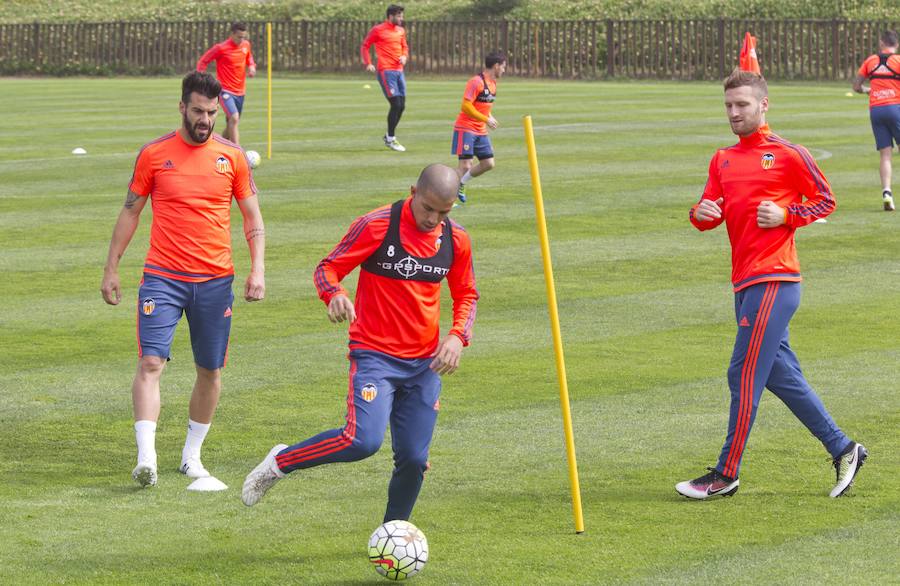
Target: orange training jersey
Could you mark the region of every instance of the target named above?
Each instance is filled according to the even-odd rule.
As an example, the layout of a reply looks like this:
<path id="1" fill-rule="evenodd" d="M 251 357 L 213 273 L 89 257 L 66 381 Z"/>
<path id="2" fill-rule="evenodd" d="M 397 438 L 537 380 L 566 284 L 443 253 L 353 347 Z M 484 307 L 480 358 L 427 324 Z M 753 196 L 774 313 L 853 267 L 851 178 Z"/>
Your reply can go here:
<path id="1" fill-rule="evenodd" d="M 194 146 L 185 142 L 179 131 L 174 131 L 142 147 L 138 155 L 129 189 L 138 196 L 150 196 L 153 215 L 145 272 L 187 282 L 199 282 L 233 274 L 230 227 L 231 198 L 242 199 L 257 194 L 247 160 L 241 148 L 215 133 L 204 145 Z"/>
<path id="2" fill-rule="evenodd" d="M 246 86 L 245 79 L 245 71 L 248 66 L 256 66 L 252 54 L 250 41 L 244 40 L 237 46 L 230 38 L 215 45 L 206 52 L 197 62 L 197 70 L 205 71 L 210 62 L 216 61 L 217 77 L 223 89 L 237 95 L 244 95 Z"/>
<path id="3" fill-rule="evenodd" d="M 763 281 L 800 281 L 801 277 L 794 239 L 795 229 L 831 214 L 836 205 L 830 186 L 807 150 L 774 135 L 765 124 L 753 135 L 740 138 L 740 142 L 734 146 L 718 150 L 710 162 L 708 180 L 701 199 L 716 200 L 722 196 L 723 217 L 717 220 L 700 222 L 693 215 L 699 203 L 691 208 L 689 217 L 692 224 L 700 230 L 712 229 L 725 221 L 732 248 L 732 281 L 735 292 Z M 760 228 L 757 224 L 757 207 L 766 199 L 785 209 L 785 224 L 775 228 Z"/>
<path id="4" fill-rule="evenodd" d="M 490 116 L 493 103 L 496 98 L 497 86 L 496 81 L 491 82 L 482 73 L 471 78 L 467 83 L 463 96 L 463 100 L 472 104 L 478 112 L 486 117 Z M 488 134 L 486 122 L 476 119 L 463 111 L 458 115 L 453 129 L 465 131 L 480 135 Z"/>
<path id="5" fill-rule="evenodd" d="M 859 69 L 858 74 L 868 78 L 870 82 L 869 103 L 870 107 L 900 104 L 900 55 L 887 53 L 870 55 L 863 63 Z"/>
<path id="6" fill-rule="evenodd" d="M 394 25 L 388 20 L 371 29 L 361 45 L 361 57 L 365 65 L 371 64 L 371 60 L 369 48 L 374 42 L 377 59 L 377 71 L 389 70 L 396 71 L 402 71 L 404 66 L 400 61 L 400 57 L 409 55 L 405 29 L 401 26 Z"/>
<path id="7" fill-rule="evenodd" d="M 391 278 L 375 274 L 361 268 L 354 302 L 357 318 L 349 327 L 350 348 L 375 350 L 400 358 L 423 358 L 431 355 L 439 343 L 440 295 L 440 281 L 435 283 Z M 336 294 L 347 292 L 339 283 L 345 276 L 375 253 L 387 236 L 391 206 L 383 206 L 357 219 L 341 241 L 327 257 L 320 262 L 313 275 L 319 296 L 327 305 Z M 475 282 L 470 239 L 462 226 L 452 223 L 453 260 L 446 278 L 453 303 L 453 319 L 449 332 L 459 337 L 465 346 L 469 344 L 476 311 L 477 292 Z M 408 198 L 403 205 L 400 217 L 400 240 L 407 253 L 422 257 L 432 257 L 440 247 L 441 224 L 429 233 L 420 232 L 415 223 Z"/>

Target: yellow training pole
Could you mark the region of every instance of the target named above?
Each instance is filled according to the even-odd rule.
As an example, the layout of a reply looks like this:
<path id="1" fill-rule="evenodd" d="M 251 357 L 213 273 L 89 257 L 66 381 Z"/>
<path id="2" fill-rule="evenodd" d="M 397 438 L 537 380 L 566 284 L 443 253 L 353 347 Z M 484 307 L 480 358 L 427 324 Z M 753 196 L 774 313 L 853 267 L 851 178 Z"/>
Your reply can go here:
<path id="1" fill-rule="evenodd" d="M 271 160 L 272 154 L 272 25 L 270 21 L 266 24 L 267 44 L 267 58 L 268 98 L 268 109 L 267 113 L 268 129 L 268 139 L 267 158 Z"/>
<path id="2" fill-rule="evenodd" d="M 584 525 L 571 416 L 563 351 L 547 229 L 546 224 L 531 116 L 524 116 L 525 136 L 535 204 L 538 230 L 540 239 L 549 311 L 552 329 L 564 430 L 576 533 L 584 533 Z"/>

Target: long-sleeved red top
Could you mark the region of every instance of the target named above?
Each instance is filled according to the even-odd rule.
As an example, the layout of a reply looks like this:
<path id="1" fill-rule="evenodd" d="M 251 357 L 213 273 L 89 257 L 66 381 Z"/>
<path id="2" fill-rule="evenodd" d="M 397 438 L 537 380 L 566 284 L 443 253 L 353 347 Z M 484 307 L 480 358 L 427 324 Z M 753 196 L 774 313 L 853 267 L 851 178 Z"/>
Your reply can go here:
<path id="1" fill-rule="evenodd" d="M 245 40 L 236 45 L 230 37 L 224 41 L 213 46 L 199 59 L 196 67 L 198 71 L 204 71 L 212 61 L 216 61 L 216 75 L 223 89 L 237 95 L 244 95 L 246 86 L 245 73 L 247 66 L 256 66 L 252 53 L 250 41 Z"/>
<path id="2" fill-rule="evenodd" d="M 723 198 L 721 219 L 699 222 L 694 215 L 699 203 L 692 207 L 689 215 L 691 223 L 699 230 L 710 230 L 725 221 L 732 248 L 732 281 L 735 292 L 760 282 L 771 281 L 802 281 L 794 238 L 795 229 L 831 214 L 836 205 L 830 186 L 808 151 L 771 133 L 767 125 L 763 125 L 757 132 L 747 137 L 740 137 L 740 143 L 717 151 L 710 162 L 708 180 L 701 199 L 717 200 Z M 785 224 L 774 228 L 760 228 L 757 224 L 757 207 L 765 199 L 785 209 Z"/>
<path id="3" fill-rule="evenodd" d="M 431 356 L 439 342 L 440 300 L 440 283 L 388 277 L 375 274 L 361 267 L 354 304 L 357 318 L 349 327 L 350 348 L 375 350 L 400 358 L 421 358 Z M 342 240 L 327 257 L 320 262 L 314 273 L 314 282 L 320 298 L 327 305 L 336 294 L 348 294 L 339 281 L 376 252 L 388 234 L 391 206 L 383 206 L 355 220 Z M 470 342 L 479 294 L 476 290 L 470 239 L 464 228 L 452 222 L 453 260 L 446 278 L 453 302 L 453 319 L 449 333 L 458 336 L 466 346 Z M 418 230 L 410 206 L 410 197 L 402 205 L 399 229 L 400 240 L 405 251 L 418 257 L 431 257 L 439 250 L 443 233 L 442 225 L 427 233 Z"/>
<path id="4" fill-rule="evenodd" d="M 370 46 L 374 43 L 377 59 L 377 71 L 389 70 L 394 71 L 402 71 L 404 67 L 399 58 L 409 54 L 405 30 L 402 26 L 395 25 L 388 20 L 373 27 L 365 38 L 360 49 L 362 61 L 366 65 L 371 65 Z"/>

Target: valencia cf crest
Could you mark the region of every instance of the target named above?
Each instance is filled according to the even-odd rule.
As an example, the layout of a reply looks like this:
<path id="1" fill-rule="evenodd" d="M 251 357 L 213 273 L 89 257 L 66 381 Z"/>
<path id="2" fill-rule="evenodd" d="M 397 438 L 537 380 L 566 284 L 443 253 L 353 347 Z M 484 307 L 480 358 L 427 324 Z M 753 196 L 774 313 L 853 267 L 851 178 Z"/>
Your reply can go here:
<path id="1" fill-rule="evenodd" d="M 150 316 L 155 309 L 155 301 L 151 298 L 146 298 L 142 303 L 142 311 L 145 316 Z"/>
<path id="2" fill-rule="evenodd" d="M 774 154 L 766 152 L 768 153 L 763 154 L 761 158 L 761 164 L 762 168 L 767 170 L 772 168 L 775 163 L 775 158 Z"/>
<path id="3" fill-rule="evenodd" d="M 230 169 L 230 164 L 227 158 L 223 156 L 219 156 L 216 160 L 215 167 L 216 165 L 216 170 L 220 173 L 227 173 Z"/>
<path id="4" fill-rule="evenodd" d="M 363 386 L 360 393 L 362 398 L 367 402 L 372 402 L 377 395 L 377 387 L 373 384 L 370 383 Z"/>

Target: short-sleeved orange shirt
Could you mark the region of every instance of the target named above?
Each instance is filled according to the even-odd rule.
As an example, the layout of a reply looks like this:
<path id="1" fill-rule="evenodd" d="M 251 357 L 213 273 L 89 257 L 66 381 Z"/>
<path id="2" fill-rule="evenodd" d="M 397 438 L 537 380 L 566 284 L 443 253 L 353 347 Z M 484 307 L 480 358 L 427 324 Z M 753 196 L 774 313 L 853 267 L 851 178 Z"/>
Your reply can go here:
<path id="1" fill-rule="evenodd" d="M 894 54 L 886 54 L 885 64 L 881 65 L 881 58 L 879 54 L 873 54 L 866 59 L 858 70 L 859 75 L 869 78 L 870 82 L 869 103 L 870 108 L 880 106 L 900 104 L 900 55 Z"/>
<path id="2" fill-rule="evenodd" d="M 149 248 L 145 264 L 145 272 L 183 281 L 200 282 L 233 274 L 230 226 L 231 198 L 244 199 L 257 193 L 245 154 L 240 147 L 215 134 L 204 144 L 196 146 L 188 144 L 177 130 L 162 137 L 145 145 L 138 154 L 129 189 L 138 196 L 150 196 L 153 214 Z"/>
<path id="3" fill-rule="evenodd" d="M 482 73 L 473 77 L 468 81 L 464 93 L 463 100 L 472 103 L 476 110 L 488 118 L 491 114 L 492 107 L 496 97 L 497 87 L 496 80 L 492 84 Z M 484 136 L 488 132 L 486 122 L 475 119 L 464 112 L 459 113 L 453 128 Z"/>

